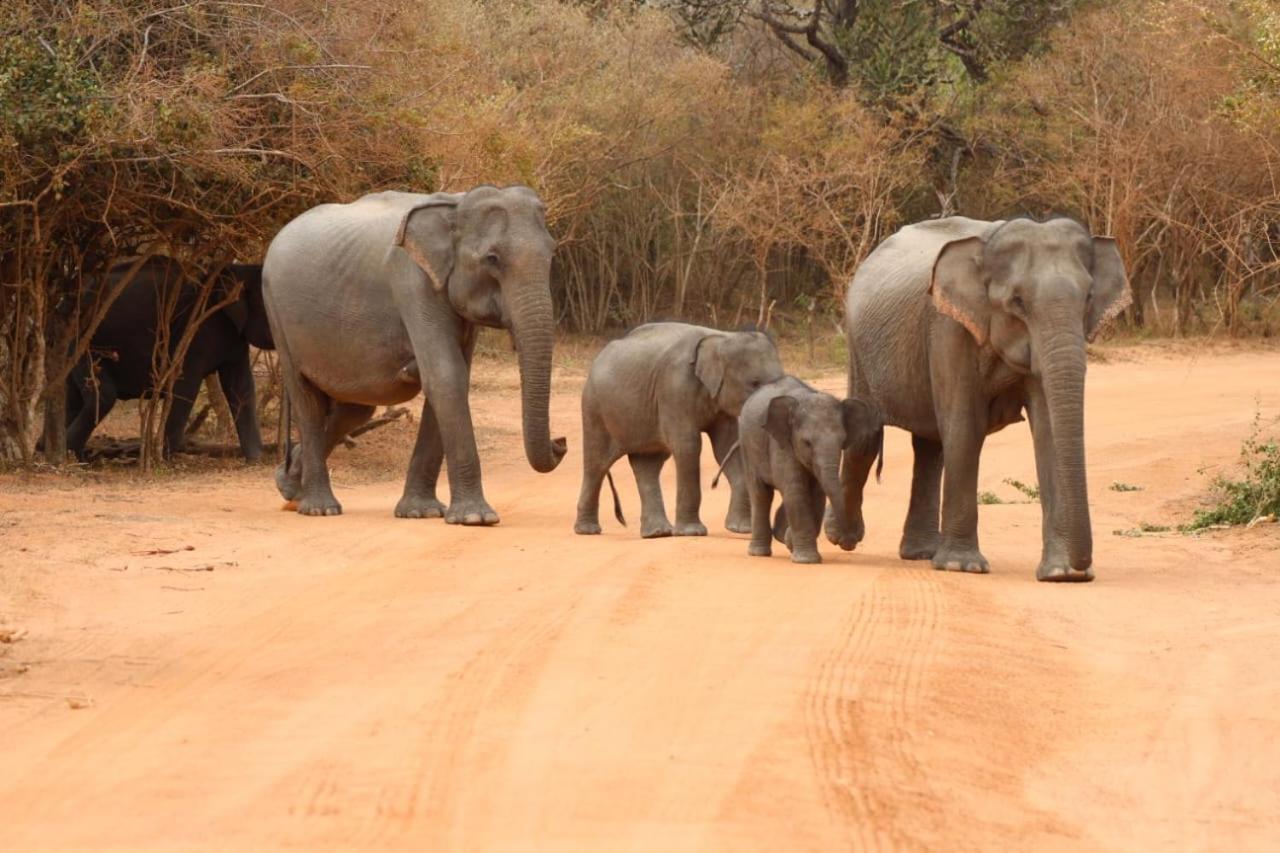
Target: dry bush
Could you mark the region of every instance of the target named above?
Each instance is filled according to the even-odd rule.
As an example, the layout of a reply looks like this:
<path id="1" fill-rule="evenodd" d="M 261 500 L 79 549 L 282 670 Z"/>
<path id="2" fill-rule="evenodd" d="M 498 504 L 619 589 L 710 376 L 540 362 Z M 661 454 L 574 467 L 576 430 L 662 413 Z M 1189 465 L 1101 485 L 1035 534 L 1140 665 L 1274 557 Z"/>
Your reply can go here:
<path id="1" fill-rule="evenodd" d="M 1276 64 L 1258 49 L 1268 28 L 1279 34 L 1274 11 L 1269 24 L 1258 2 L 1229 6 L 1184 0 L 1138 0 L 1078 17 L 1054 42 L 1052 53 L 1004 79 L 966 120 L 974 149 L 984 151 L 984 163 L 969 173 L 965 191 L 974 211 L 994 215 L 1021 209 L 1071 212 L 1118 240 L 1138 296 L 1130 313 L 1130 322 L 1184 334 L 1193 330 L 1243 332 L 1275 302 L 1280 270 L 1280 121 Z"/>
<path id="2" fill-rule="evenodd" d="M 545 198 L 558 248 L 552 280 L 564 328 L 595 332 L 667 315 L 728 325 L 802 307 L 809 336 L 837 314 L 843 287 L 859 260 L 896 226 L 946 209 L 979 216 L 1067 211 L 1118 237 L 1140 297 L 1131 321 L 1176 330 L 1265 331 L 1277 296 L 1280 237 L 1280 19 L 1269 0 L 1128 0 L 1078 13 L 1037 53 L 1048 23 L 1078 6 L 1063 0 L 989 3 L 983 39 L 1019 49 L 987 51 L 982 75 L 933 72 L 888 99 L 858 83 L 877 68 L 859 69 L 846 88 L 831 88 L 758 24 L 745 23 L 712 43 L 684 37 L 668 2 L 563 2 L 559 0 L 282 0 L 268 4 L 194 0 L 162 6 L 143 0 L 10 0 L 0 8 L 0 458 L 30 458 L 41 423 L 60 424 L 62 381 L 115 294 L 84 296 L 86 280 L 122 258 L 168 253 L 203 277 L 221 260 L 256 261 L 281 224 L 308 207 L 381 189 L 462 190 L 481 182 L 530 184 Z M 156 353 L 159 385 L 172 384 L 183 343 Z M 154 450 L 165 403 L 163 394 L 142 407 Z M 866 4 L 866 15 L 915 13 L 895 4 Z M 867 62 L 906 61 L 877 48 Z M 61 459 L 56 428 L 49 455 Z"/>

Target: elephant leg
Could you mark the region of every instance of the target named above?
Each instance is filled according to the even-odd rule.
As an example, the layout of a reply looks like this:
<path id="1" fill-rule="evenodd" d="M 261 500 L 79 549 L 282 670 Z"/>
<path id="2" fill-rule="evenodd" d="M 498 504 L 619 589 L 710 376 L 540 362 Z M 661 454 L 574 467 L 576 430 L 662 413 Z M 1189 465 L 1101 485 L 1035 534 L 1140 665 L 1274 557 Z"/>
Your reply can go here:
<path id="1" fill-rule="evenodd" d="M 79 408 L 67 430 L 67 446 L 79 460 L 84 461 L 87 441 L 96 427 L 111 411 L 117 400 L 117 391 L 114 379 L 109 371 L 103 370 L 91 377 L 88 370 L 82 371 L 77 367 L 74 382 L 79 402 Z"/>
<path id="2" fill-rule="evenodd" d="M 439 475 L 444 456 L 444 448 L 437 418 L 430 401 L 426 400 L 423 406 L 417 437 L 410 462 L 403 494 L 395 509 L 395 516 L 402 518 L 443 518 L 446 507 L 437 499 L 436 489 Z"/>
<path id="3" fill-rule="evenodd" d="M 673 455 L 675 460 L 677 479 L 676 519 L 674 534 L 678 536 L 706 536 L 707 530 L 699 516 L 701 493 L 700 472 L 701 432 L 696 430 L 689 433 L 677 434 L 673 444 Z"/>
<path id="4" fill-rule="evenodd" d="M 808 564 L 822 563 L 821 557 L 817 550 L 817 536 L 820 530 L 825 498 L 820 485 L 804 472 L 798 470 L 787 473 L 782 489 L 784 506 L 786 511 L 787 536 L 792 562 Z"/>
<path id="5" fill-rule="evenodd" d="M 981 419 L 971 416 L 970 412 L 963 410 L 947 421 L 943 436 L 943 465 L 944 469 L 940 544 L 932 559 L 933 568 L 981 573 L 989 572 L 989 564 L 979 549 L 978 536 L 977 482 L 980 455 L 985 435 L 985 409 Z"/>
<path id="6" fill-rule="evenodd" d="M 185 445 L 187 423 L 204 378 L 196 371 L 185 370 L 173 386 L 164 432 L 165 438 L 164 451 L 166 456 L 183 452 Z"/>
<path id="7" fill-rule="evenodd" d="M 939 520 L 943 466 L 943 451 L 941 443 L 913 435 L 912 440 L 914 461 L 910 502 L 899 550 L 900 558 L 906 560 L 931 560 L 939 547 L 940 537 Z"/>
<path id="8" fill-rule="evenodd" d="M 492 525 L 499 523 L 499 516 L 488 503 L 483 493 L 480 462 L 469 405 L 469 366 L 462 341 L 437 339 L 428 335 L 431 331 L 425 323 L 409 323 L 410 333 L 425 393 L 435 414 L 447 467 L 451 502 L 443 515 L 447 524 Z"/>
<path id="9" fill-rule="evenodd" d="M 770 515 L 775 489 L 757 476 L 750 476 L 747 484 L 751 511 L 751 540 L 748 550 L 749 556 L 770 556 L 772 552 L 772 539 L 773 533 L 770 521 Z"/>
<path id="10" fill-rule="evenodd" d="M 740 449 L 724 468 L 724 474 L 729 483 L 731 491 L 729 506 L 725 521 L 725 527 L 733 533 L 751 533 L 751 512 L 750 497 L 743 472 L 742 453 Z M 723 464 L 725 457 L 739 439 L 736 420 L 726 416 L 719 419 L 713 424 L 709 432 L 715 460 L 719 464 Z"/>
<path id="11" fill-rule="evenodd" d="M 1056 481 L 1056 464 L 1052 429 L 1047 400 L 1042 389 L 1029 382 L 1027 407 L 1033 436 L 1042 518 L 1042 555 L 1037 571 L 1037 580 L 1093 580 L 1092 569 L 1078 570 L 1071 567 L 1065 533 L 1068 523 L 1062 516 L 1063 507 L 1059 499 Z"/>
<path id="12" fill-rule="evenodd" d="M 322 458 L 327 461 L 333 450 L 353 430 L 369 420 L 376 407 L 369 405 L 331 402 L 323 423 Z M 303 442 L 293 445 L 287 472 L 283 463 L 277 468 L 276 477 L 278 487 L 285 500 L 296 500 L 301 493 L 304 461 Z"/>
<path id="13" fill-rule="evenodd" d="M 599 518 L 599 497 L 604 479 L 611 466 L 621 455 L 598 414 L 588 405 L 583 405 L 583 473 L 574 531 L 579 534 L 590 535 L 602 533 Z"/>
<path id="14" fill-rule="evenodd" d="M 317 516 L 339 515 L 343 511 L 332 491 L 327 463 L 330 416 L 334 407 L 331 399 L 304 377 L 289 370 L 288 390 L 301 437 L 299 452 L 301 465 L 297 512 L 304 515 Z"/>
<path id="15" fill-rule="evenodd" d="M 262 442 L 257 413 L 256 390 L 247 347 L 245 352 L 218 368 L 219 382 L 226 397 L 233 417 L 242 454 L 247 461 L 257 462 L 262 456 Z"/>
<path id="16" fill-rule="evenodd" d="M 628 458 L 635 476 L 641 501 L 641 538 L 657 538 L 673 535 L 673 528 L 667 517 L 661 489 L 660 478 L 662 468 L 669 456 L 665 451 L 652 453 L 631 453 Z"/>

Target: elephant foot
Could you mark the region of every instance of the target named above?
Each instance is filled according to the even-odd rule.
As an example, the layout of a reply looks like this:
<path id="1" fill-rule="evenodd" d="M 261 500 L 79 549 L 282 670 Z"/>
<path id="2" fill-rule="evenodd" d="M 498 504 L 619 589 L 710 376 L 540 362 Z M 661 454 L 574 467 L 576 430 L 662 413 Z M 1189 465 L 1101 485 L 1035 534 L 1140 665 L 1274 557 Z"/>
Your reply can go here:
<path id="1" fill-rule="evenodd" d="M 791 560 L 793 563 L 804 564 L 818 564 L 822 563 L 822 558 L 816 549 L 805 549 L 791 552 Z"/>
<path id="2" fill-rule="evenodd" d="M 738 533 L 750 533 L 752 529 L 750 516 L 749 512 L 739 513 L 730 512 L 725 521 L 725 528 L 731 532 Z"/>
<path id="3" fill-rule="evenodd" d="M 930 535 L 905 534 L 901 541 L 899 551 L 900 560 L 932 560 L 939 549 L 939 535 L 935 533 Z"/>
<path id="4" fill-rule="evenodd" d="M 290 467 L 289 462 L 297 461 L 300 454 L 301 445 L 295 445 L 292 450 L 289 461 L 280 463 L 276 469 L 274 477 L 278 490 L 284 500 L 289 501 L 297 500 L 301 492 L 301 479 L 299 475 L 290 475 L 288 468 Z"/>
<path id="5" fill-rule="evenodd" d="M 333 494 L 319 496 L 307 496 L 298 501 L 297 512 L 302 515 L 313 516 L 336 516 L 342 514 L 342 507 Z"/>
<path id="6" fill-rule="evenodd" d="M 770 557 L 772 553 L 771 543 L 767 542 L 761 544 L 753 542 L 749 545 L 748 552 L 748 556 Z"/>
<path id="7" fill-rule="evenodd" d="M 1080 569 L 1075 569 L 1064 563 L 1055 561 L 1043 561 L 1038 568 L 1036 575 L 1038 581 L 1051 582 L 1091 582 L 1095 576 L 1091 567 Z"/>
<path id="8" fill-rule="evenodd" d="M 581 535 L 598 535 L 603 532 L 598 520 L 584 519 L 580 519 L 575 522 L 574 529 L 575 533 Z"/>
<path id="9" fill-rule="evenodd" d="M 463 499 L 454 499 L 444 515 L 446 523 L 470 526 L 491 526 L 499 523 L 499 516 L 488 504 L 483 498 Z"/>
<path id="10" fill-rule="evenodd" d="M 642 538 L 663 538 L 672 536 L 674 531 L 670 522 L 665 519 L 657 520 L 642 520 L 641 531 Z"/>
<path id="11" fill-rule="evenodd" d="M 674 530 L 674 535 L 679 536 L 706 536 L 708 532 L 706 526 L 699 521 L 678 523 Z"/>
<path id="12" fill-rule="evenodd" d="M 825 511 L 824 524 L 824 532 L 828 541 L 846 551 L 853 551 L 865 536 L 865 524 L 860 516 L 848 531 L 838 522 L 832 509 L 829 505 Z"/>
<path id="13" fill-rule="evenodd" d="M 433 496 L 404 495 L 399 501 L 395 509 L 395 516 L 399 518 L 407 518 L 422 519 L 443 517 L 446 508 L 438 499 Z"/>
<path id="14" fill-rule="evenodd" d="M 942 570 L 975 573 L 989 573 L 989 567 L 988 560 L 975 548 L 952 548 L 942 547 L 932 556 L 932 564 L 935 569 Z"/>

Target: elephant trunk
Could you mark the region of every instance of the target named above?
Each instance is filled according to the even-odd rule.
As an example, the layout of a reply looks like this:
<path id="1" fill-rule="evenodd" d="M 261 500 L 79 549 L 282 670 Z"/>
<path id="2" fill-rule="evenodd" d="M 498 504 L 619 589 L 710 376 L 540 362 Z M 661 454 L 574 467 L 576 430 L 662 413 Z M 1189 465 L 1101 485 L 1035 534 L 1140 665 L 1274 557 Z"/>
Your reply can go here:
<path id="1" fill-rule="evenodd" d="M 1092 563 L 1092 537 L 1085 465 L 1083 412 L 1086 358 L 1084 337 L 1080 332 L 1061 332 L 1048 341 L 1044 352 L 1042 378 L 1053 438 L 1055 499 L 1052 525 L 1067 546 L 1067 558 L 1072 569 L 1086 571 Z"/>
<path id="2" fill-rule="evenodd" d="M 839 474 L 840 457 L 838 450 L 834 459 L 825 461 L 819 465 L 816 474 L 818 480 L 831 505 L 836 528 L 830 532 L 838 533 L 838 539 L 842 541 L 846 539 L 849 532 L 847 528 L 848 524 L 843 486 Z"/>
<path id="3" fill-rule="evenodd" d="M 549 403 L 551 368 L 554 340 L 554 321 L 551 304 L 549 283 L 544 276 L 541 281 L 527 281 L 514 291 L 510 304 L 511 329 L 518 352 L 518 360 L 521 377 L 523 438 L 526 456 L 533 470 L 543 473 L 554 470 L 565 454 L 566 446 L 563 437 L 552 441 L 549 431 Z"/>

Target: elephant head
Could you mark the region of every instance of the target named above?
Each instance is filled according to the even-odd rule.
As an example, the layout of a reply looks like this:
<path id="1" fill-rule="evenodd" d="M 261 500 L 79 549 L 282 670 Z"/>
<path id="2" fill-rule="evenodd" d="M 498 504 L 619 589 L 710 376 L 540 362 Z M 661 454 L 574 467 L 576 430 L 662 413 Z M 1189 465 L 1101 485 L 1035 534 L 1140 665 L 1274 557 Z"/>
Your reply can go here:
<path id="1" fill-rule="evenodd" d="M 262 265 L 230 264 L 223 268 L 220 279 L 221 285 L 228 293 L 240 286 L 239 296 L 223 309 L 224 313 L 251 345 L 259 349 L 275 350 L 262 293 Z"/>
<path id="2" fill-rule="evenodd" d="M 1068 559 L 1073 569 L 1086 570 L 1092 562 L 1092 547 L 1083 440 L 1083 398 L 1086 363 L 1085 346 L 1131 302 L 1131 293 L 1115 240 L 1093 236 L 1076 221 L 1060 218 L 1041 222 L 1021 218 L 998 224 L 983 237 L 973 237 L 946 243 L 934 263 L 930 288 L 934 305 L 942 313 L 960 322 L 980 346 L 989 346 L 1013 369 L 1028 376 L 1047 405 L 1049 424 L 1033 424 L 1033 428 L 1050 430 L 1055 460 L 1054 483 L 1059 496 L 1053 522 L 1068 544 Z"/>
<path id="3" fill-rule="evenodd" d="M 712 333 L 700 339 L 694 350 L 692 364 L 696 377 L 721 410 L 736 417 L 747 399 L 756 389 L 782 378 L 783 370 L 775 343 L 767 334 L 760 332 Z"/>
<path id="4" fill-rule="evenodd" d="M 826 393 L 810 393 L 798 396 L 782 395 L 771 400 L 766 410 L 764 428 L 784 452 L 790 452 L 800 466 L 813 474 L 829 500 L 836 519 L 845 519 L 844 491 L 839 477 L 841 460 L 846 450 L 862 456 L 879 453 L 883 434 L 883 419 L 878 409 L 873 403 L 857 398 L 839 400 Z"/>
<path id="5" fill-rule="evenodd" d="M 549 438 L 549 395 L 555 323 L 550 290 L 550 269 L 555 243 L 547 229 L 544 204 L 535 192 L 523 185 L 503 188 L 480 186 L 464 194 L 437 193 L 405 214 L 395 240 L 426 273 L 433 289 L 445 295 L 456 314 L 468 323 L 508 329 L 518 353 L 522 387 L 523 433 L 526 456 L 534 470 L 545 473 L 556 468 L 566 451 L 564 438 Z"/>

